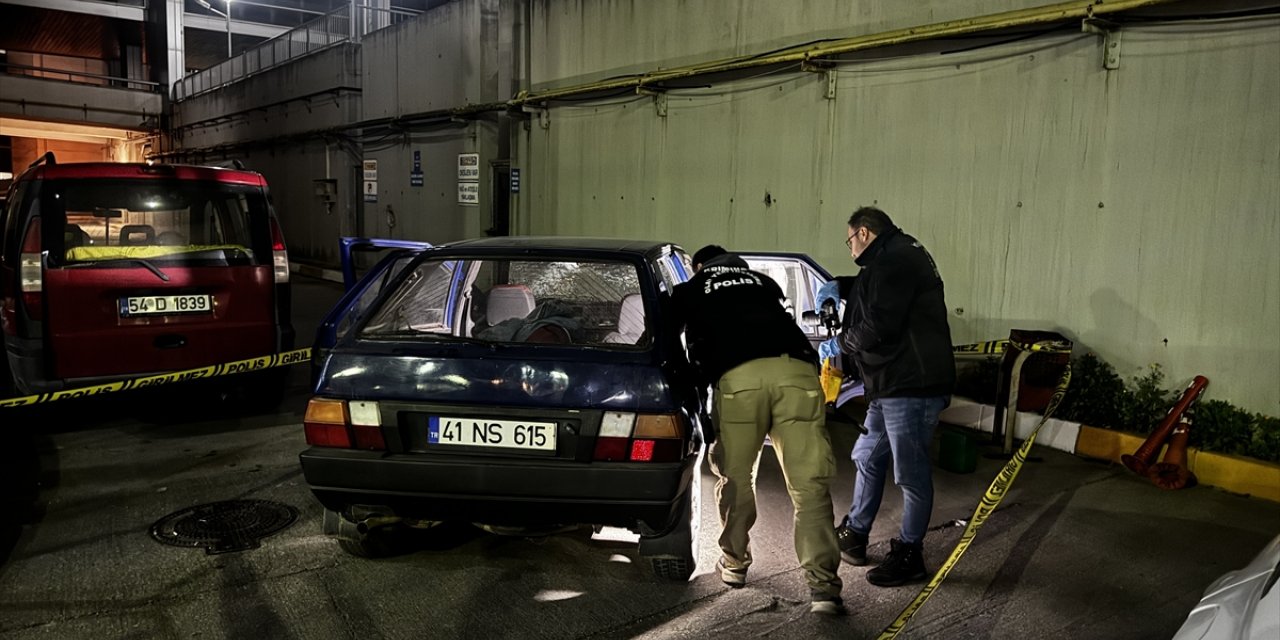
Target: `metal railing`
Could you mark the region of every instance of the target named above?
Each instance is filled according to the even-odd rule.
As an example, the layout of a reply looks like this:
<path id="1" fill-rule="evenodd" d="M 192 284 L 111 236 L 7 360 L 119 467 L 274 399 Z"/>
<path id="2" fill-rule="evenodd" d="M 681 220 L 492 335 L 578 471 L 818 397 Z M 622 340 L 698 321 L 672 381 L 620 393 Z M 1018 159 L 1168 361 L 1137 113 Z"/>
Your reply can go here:
<path id="1" fill-rule="evenodd" d="M 357 4 L 353 2 L 261 43 L 216 65 L 183 77 L 173 87 L 173 101 L 180 101 L 217 89 L 288 62 L 343 42 L 358 42 L 366 34 L 413 19 L 422 12 L 398 9 L 387 9 Z"/>
<path id="2" fill-rule="evenodd" d="M 0 73 L 5 73 L 9 75 L 19 75 L 62 82 L 119 88 L 124 88 L 146 90 L 154 90 L 160 85 L 155 82 L 138 79 L 124 78 L 87 72 L 45 67 L 0 62 Z"/>

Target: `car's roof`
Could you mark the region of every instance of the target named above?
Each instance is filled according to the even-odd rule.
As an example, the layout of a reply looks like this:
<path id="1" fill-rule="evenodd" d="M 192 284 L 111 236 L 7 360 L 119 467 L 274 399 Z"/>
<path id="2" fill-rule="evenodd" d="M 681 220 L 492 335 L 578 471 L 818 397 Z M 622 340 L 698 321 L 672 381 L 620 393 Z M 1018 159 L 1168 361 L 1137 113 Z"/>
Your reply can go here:
<path id="1" fill-rule="evenodd" d="M 464 240 L 437 246 L 438 250 L 465 249 L 507 250 L 550 249 L 561 250 L 583 250 L 639 254 L 645 255 L 669 246 L 678 246 L 673 243 L 648 240 L 588 237 L 556 236 L 504 236 L 496 237 Z"/>
<path id="2" fill-rule="evenodd" d="M 96 162 L 92 163 L 63 163 L 38 165 L 20 179 L 78 179 L 93 178 L 116 179 L 168 179 L 214 181 L 226 183 L 265 186 L 265 181 L 261 174 L 251 171 L 202 166 L 157 164 Z"/>

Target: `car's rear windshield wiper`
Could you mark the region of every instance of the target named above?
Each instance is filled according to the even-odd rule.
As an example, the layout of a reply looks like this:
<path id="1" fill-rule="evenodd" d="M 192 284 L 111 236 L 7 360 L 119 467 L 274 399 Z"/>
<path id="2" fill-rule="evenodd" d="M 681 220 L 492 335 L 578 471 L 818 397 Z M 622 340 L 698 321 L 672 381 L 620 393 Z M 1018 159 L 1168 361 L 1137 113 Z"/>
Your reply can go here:
<path id="1" fill-rule="evenodd" d="M 166 282 L 170 281 L 170 277 L 149 261 L 139 258 L 117 258 L 112 259 L 97 261 L 78 263 L 67 265 L 67 268 L 93 267 L 124 263 L 140 264 L 149 270 L 161 280 Z"/>

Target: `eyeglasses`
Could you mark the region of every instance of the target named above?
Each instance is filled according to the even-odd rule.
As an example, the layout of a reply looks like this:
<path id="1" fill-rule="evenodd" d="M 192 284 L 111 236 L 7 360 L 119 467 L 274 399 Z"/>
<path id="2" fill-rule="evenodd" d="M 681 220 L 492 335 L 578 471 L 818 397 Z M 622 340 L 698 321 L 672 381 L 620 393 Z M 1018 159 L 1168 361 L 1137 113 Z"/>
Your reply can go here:
<path id="1" fill-rule="evenodd" d="M 846 246 L 850 251 L 852 248 L 852 243 L 854 238 L 857 237 L 859 231 L 865 227 L 859 227 L 850 234 L 846 240 Z"/>

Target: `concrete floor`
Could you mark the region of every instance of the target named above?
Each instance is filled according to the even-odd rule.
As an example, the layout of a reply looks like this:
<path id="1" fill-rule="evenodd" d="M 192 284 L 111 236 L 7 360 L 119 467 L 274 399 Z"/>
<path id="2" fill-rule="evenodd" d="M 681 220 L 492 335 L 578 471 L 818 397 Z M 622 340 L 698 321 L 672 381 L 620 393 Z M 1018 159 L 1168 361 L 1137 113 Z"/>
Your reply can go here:
<path id="1" fill-rule="evenodd" d="M 375 562 L 347 556 L 319 532 L 320 509 L 302 482 L 295 455 L 305 447 L 300 424 L 307 396 L 305 367 L 294 368 L 292 393 L 276 414 L 237 417 L 208 404 L 173 403 L 160 393 L 76 401 L 0 414 L 5 440 L 0 463 L 0 638 L 612 638 L 875 638 L 920 588 L 877 589 L 864 581 L 865 568 L 841 567 L 850 615 L 832 620 L 807 614 L 807 595 L 791 542 L 790 508 L 776 463 L 767 448 L 759 482 L 760 519 L 752 535 L 756 560 L 746 588 L 730 591 L 713 574 L 717 525 L 711 501 L 712 477 L 704 470 L 700 567 L 687 585 L 655 581 L 625 535 L 591 537 L 586 530 L 540 539 L 491 536 L 460 522 L 431 531 L 412 554 Z M 1280 505 L 1202 487 L 1176 492 L 1161 491 L 1119 467 L 1039 448 L 967 554 L 900 637 L 913 638 L 1168 638 L 1215 576 L 1243 565 L 1280 531 Z M 256 497 L 291 504 L 302 512 L 299 521 L 253 550 L 217 555 L 156 544 L 147 533 L 152 522 L 174 511 L 206 502 Z M 953 548 L 966 521 L 1002 462 L 983 458 L 973 474 L 936 471 L 937 500 L 925 557 L 934 568 Z M 299 335 L 307 336 L 338 291 L 327 283 L 298 279 Z M 854 470 L 846 455 L 857 433 L 845 424 L 832 427 L 842 464 L 833 491 L 833 522 L 848 505 Z M 896 489 L 890 486 L 872 540 L 872 559 L 886 552 L 901 510 Z"/>

